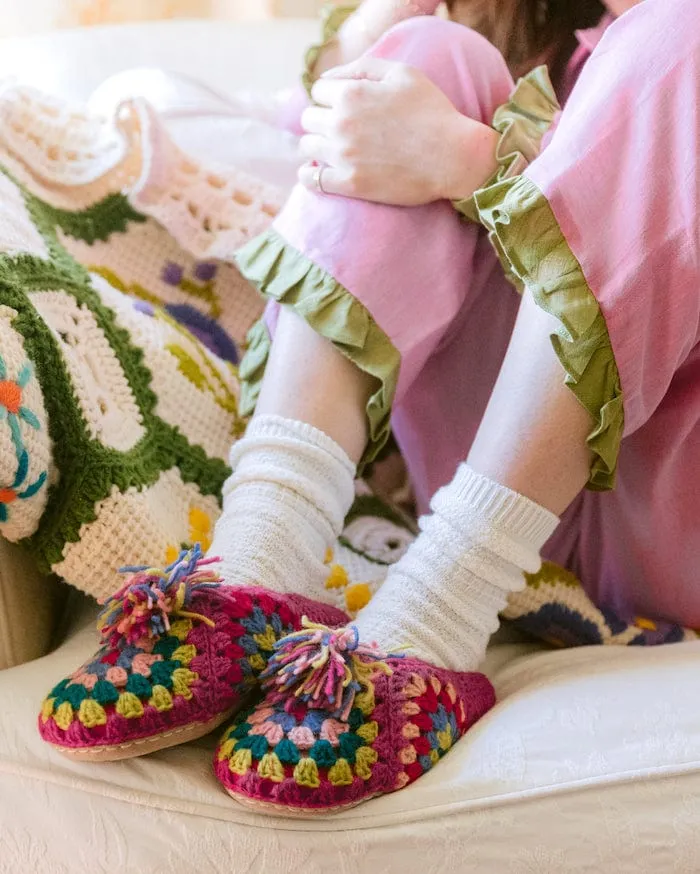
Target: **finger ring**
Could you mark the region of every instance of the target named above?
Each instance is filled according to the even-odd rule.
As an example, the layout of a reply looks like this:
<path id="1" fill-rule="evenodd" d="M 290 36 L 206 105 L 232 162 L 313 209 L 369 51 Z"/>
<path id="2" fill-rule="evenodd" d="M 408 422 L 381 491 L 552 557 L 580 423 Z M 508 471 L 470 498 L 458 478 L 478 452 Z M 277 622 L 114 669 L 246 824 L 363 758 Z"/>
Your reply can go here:
<path id="1" fill-rule="evenodd" d="M 314 170 L 313 177 L 313 181 L 316 188 L 320 193 L 324 194 L 326 193 L 323 187 L 322 176 L 325 169 L 325 165 L 318 165 Z"/>

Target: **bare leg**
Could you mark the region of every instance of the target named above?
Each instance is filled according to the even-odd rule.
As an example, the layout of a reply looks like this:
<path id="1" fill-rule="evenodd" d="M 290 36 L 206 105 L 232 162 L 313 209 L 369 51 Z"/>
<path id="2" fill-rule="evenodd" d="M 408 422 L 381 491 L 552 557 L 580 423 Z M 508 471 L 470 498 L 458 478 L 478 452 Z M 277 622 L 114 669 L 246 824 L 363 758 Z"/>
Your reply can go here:
<path id="1" fill-rule="evenodd" d="M 342 447 L 356 465 L 359 461 L 369 440 L 365 407 L 372 390 L 374 380 L 354 365 L 326 339 L 320 336 L 299 316 L 289 309 L 283 308 L 280 314 L 259 400 L 256 409 L 256 415 L 275 415 L 308 423 L 326 434 Z"/>
<path id="2" fill-rule="evenodd" d="M 466 464 L 459 469 L 453 482 L 437 494 L 432 503 L 433 515 L 422 521 L 422 534 L 407 555 L 392 570 L 386 583 L 357 621 L 362 634 L 390 651 L 405 648 L 427 661 L 460 670 L 474 670 L 480 662 L 489 638 L 498 626 L 498 615 L 505 606 L 508 594 L 523 587 L 522 570 L 535 571 L 539 566 L 539 551 L 556 527 L 556 518 L 583 488 L 589 476 L 590 454 L 586 441 L 592 425 L 591 417 L 564 383 L 564 372 L 550 341 L 558 321 L 539 308 L 527 292 L 523 299 L 507 354 Z"/>
<path id="3" fill-rule="evenodd" d="M 592 427 L 591 417 L 564 383 L 562 367 L 553 350 L 550 337 L 558 325 L 557 320 L 538 307 L 527 293 L 523 299 L 509 349 L 478 433 L 467 460 L 476 471 L 529 498 L 557 515 L 561 514 L 586 484 L 589 475 L 591 456 L 585 441 Z"/>
<path id="4" fill-rule="evenodd" d="M 222 556 L 224 578 L 234 583 L 254 582 L 280 590 L 326 597 L 324 557 L 337 537 L 353 497 L 353 476 L 369 442 L 387 421 L 392 400 L 405 393 L 468 299 L 478 234 L 476 227 L 466 227 L 450 204 L 443 201 L 408 210 L 314 194 L 297 187 L 271 232 L 238 257 L 244 274 L 281 305 L 254 415 L 246 435 L 232 450 L 233 473 L 224 490 L 224 513 L 217 527 L 212 552 Z M 379 55 L 423 67 L 463 113 L 489 122 L 496 106 L 505 100 L 513 84 L 502 57 L 486 41 L 463 27 L 428 18 L 413 20 L 393 29 L 373 50 Z M 436 302 L 413 326 L 416 298 L 424 303 L 428 289 Z M 437 275 L 434 264 L 447 265 Z M 321 337 L 325 330 L 336 345 Z"/>

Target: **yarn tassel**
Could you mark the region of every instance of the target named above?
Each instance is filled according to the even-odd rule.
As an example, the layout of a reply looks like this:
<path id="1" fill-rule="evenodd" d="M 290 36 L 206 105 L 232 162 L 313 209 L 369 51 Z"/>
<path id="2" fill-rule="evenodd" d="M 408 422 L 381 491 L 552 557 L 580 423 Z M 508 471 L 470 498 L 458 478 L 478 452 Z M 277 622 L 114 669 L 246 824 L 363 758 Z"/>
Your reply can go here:
<path id="1" fill-rule="evenodd" d="M 214 624 L 208 617 L 187 610 L 194 594 L 222 582 L 222 578 L 208 566 L 221 560 L 213 557 L 205 558 L 200 545 L 196 544 L 191 550 L 183 550 L 175 561 L 164 569 L 143 566 L 123 567 L 119 573 L 130 574 L 127 582 L 118 592 L 101 602 L 104 606 L 98 617 L 98 630 L 114 646 L 120 639 L 133 644 L 144 637 L 156 638 L 170 630 L 172 618 L 188 618 L 200 620 L 213 628 Z"/>
<path id="2" fill-rule="evenodd" d="M 302 621 L 302 629 L 283 638 L 275 644 L 275 651 L 260 679 L 267 690 L 285 692 L 293 689 L 294 695 L 315 708 L 328 710 L 341 721 L 347 721 L 356 696 L 369 676 L 378 671 L 391 675 L 391 670 L 384 660 L 388 657 L 376 644 L 360 643 L 358 629 L 352 625 L 336 630 L 310 622 L 305 616 Z"/>

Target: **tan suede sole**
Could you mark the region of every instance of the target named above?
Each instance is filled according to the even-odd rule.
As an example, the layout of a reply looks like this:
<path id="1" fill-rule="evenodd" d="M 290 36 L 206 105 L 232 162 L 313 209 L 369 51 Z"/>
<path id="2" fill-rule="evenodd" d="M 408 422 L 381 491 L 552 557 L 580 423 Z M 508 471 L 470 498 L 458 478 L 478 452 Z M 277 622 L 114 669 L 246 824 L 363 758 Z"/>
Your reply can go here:
<path id="1" fill-rule="evenodd" d="M 335 814 L 355 808 L 377 796 L 376 794 L 348 804 L 314 810 L 280 805 L 255 799 L 249 799 L 226 789 L 229 796 L 242 806 L 257 812 L 292 819 L 316 819 L 327 814 Z"/>
<path id="2" fill-rule="evenodd" d="M 74 761 L 91 762 L 111 762 L 145 755 L 195 740 L 205 736 L 213 731 L 230 718 L 238 708 L 234 708 L 208 721 L 192 723 L 169 731 L 164 733 L 115 745 L 76 749 L 53 745 L 61 754 Z"/>

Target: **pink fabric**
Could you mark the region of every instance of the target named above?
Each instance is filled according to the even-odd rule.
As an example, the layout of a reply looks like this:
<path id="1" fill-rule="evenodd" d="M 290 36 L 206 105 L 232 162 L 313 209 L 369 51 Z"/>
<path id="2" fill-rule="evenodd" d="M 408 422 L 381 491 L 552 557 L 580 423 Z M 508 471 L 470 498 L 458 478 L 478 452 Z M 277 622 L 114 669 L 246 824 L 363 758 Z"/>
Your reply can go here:
<path id="1" fill-rule="evenodd" d="M 616 608 L 626 618 L 632 611 L 673 620 L 691 627 L 700 627 L 700 538 L 698 531 L 700 480 L 700 355 L 698 344 L 700 317 L 700 159 L 700 18 L 695 0 L 647 0 L 613 23 L 586 65 L 549 147 L 526 173 L 545 194 L 604 314 L 621 377 L 625 409 L 625 438 L 620 455 L 618 487 L 612 494 L 583 496 L 567 520 L 579 532 L 571 568 L 581 574 L 596 602 Z M 561 556 L 558 542 L 551 546 Z"/>
<path id="2" fill-rule="evenodd" d="M 562 104 L 566 102 L 585 64 L 614 19 L 612 15 L 608 14 L 603 17 L 598 25 L 592 28 L 577 31 L 576 36 L 579 44 L 568 64 L 559 87 L 559 97 Z M 277 126 L 299 136 L 304 133 L 301 123 L 301 116 L 303 112 L 310 104 L 309 98 L 305 88 L 300 83 L 294 87 L 288 99 L 284 102 L 279 111 L 276 121 Z M 416 65 L 420 66 L 419 59 Z"/>
<path id="3" fill-rule="evenodd" d="M 403 356 L 397 400 L 400 404 L 470 297 L 470 277 L 479 235 L 475 228 L 467 228 L 447 201 L 410 209 L 321 196 L 297 186 L 273 226 L 289 243 L 325 269 L 364 303 Z M 490 124 L 495 109 L 507 100 L 513 84 L 503 58 L 486 40 L 462 26 L 435 18 L 413 18 L 395 27 L 378 42 L 371 53 L 379 57 L 405 61 L 421 68 L 443 89 L 460 111 Z M 426 307 L 424 289 L 430 289 L 430 305 Z M 413 318 L 420 307 L 421 319 Z M 388 264 L 387 252 L 394 253 Z"/>
<path id="4" fill-rule="evenodd" d="M 544 191 L 605 315 L 622 380 L 626 419 L 617 488 L 613 493 L 584 492 L 569 510 L 543 555 L 576 571 L 593 600 L 628 620 L 639 614 L 700 628 L 700 536 L 696 533 L 700 487 L 700 353 L 697 344 L 700 319 L 700 166 L 700 21 L 695 0 L 647 0 L 611 25 L 582 36 L 582 49 L 572 60 L 571 75 L 593 49 L 548 146 L 526 174 Z M 414 480 L 421 509 L 466 456 L 485 409 L 512 330 L 519 299 L 507 283 L 484 235 L 478 228 L 459 221 L 448 204 L 440 203 L 416 209 L 399 209 L 312 195 L 298 188 L 275 224 L 292 245 L 329 271 L 366 306 L 403 355 L 393 420 L 394 428 Z M 394 28 L 375 48 L 375 53 L 419 66 L 441 86 L 461 111 L 487 122 L 513 85 L 496 50 L 467 29 L 433 19 L 419 19 Z"/>

